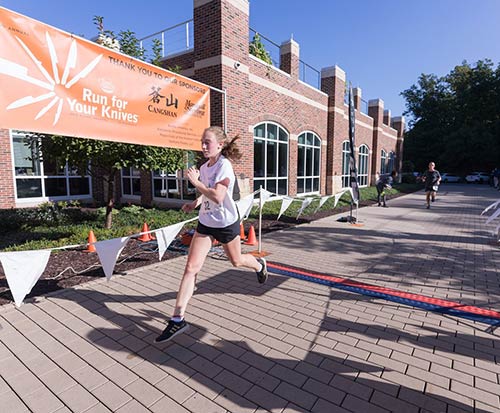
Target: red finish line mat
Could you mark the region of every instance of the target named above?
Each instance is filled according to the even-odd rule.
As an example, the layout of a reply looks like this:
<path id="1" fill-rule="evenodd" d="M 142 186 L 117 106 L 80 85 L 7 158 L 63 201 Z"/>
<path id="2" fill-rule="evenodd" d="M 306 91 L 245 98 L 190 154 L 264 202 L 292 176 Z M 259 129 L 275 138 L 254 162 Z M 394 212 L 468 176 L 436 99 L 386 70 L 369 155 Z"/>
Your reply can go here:
<path id="1" fill-rule="evenodd" d="M 374 297 L 415 307 L 430 311 L 456 316 L 492 325 L 500 325 L 500 313 L 492 310 L 483 309 L 478 307 L 466 305 L 455 302 L 425 296 L 360 282 L 346 278 L 336 277 L 331 275 L 313 272 L 295 267 L 286 266 L 282 264 L 268 262 L 267 265 L 269 272 L 330 286 L 336 288 Z"/>

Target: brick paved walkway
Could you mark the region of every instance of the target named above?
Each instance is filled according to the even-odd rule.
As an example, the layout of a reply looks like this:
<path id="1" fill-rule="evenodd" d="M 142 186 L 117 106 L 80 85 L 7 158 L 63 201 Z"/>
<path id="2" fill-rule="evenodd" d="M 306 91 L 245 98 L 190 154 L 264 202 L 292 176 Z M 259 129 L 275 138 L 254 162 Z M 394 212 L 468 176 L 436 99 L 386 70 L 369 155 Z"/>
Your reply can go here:
<path id="1" fill-rule="evenodd" d="M 110 282 L 100 280 L 35 300 L 17 309 L 9 305 L 0 308 L 0 411 L 10 412 L 160 412 L 164 413 L 267 412 L 500 412 L 500 328 L 488 334 L 488 325 L 274 274 L 266 285 L 260 286 L 249 271 L 233 269 L 226 260 L 208 258 L 187 315 L 192 328 L 172 342 L 159 345 L 152 343 L 171 310 L 186 257 L 181 257 L 114 277 Z M 490 186 L 443 185 L 438 201 L 426 211 L 422 192 L 389 201 L 390 208 L 369 207 L 358 210 L 362 228 L 339 222 L 332 217 L 293 229 L 264 235 L 263 249 L 271 253 L 270 261 L 349 278 L 358 281 L 500 311 L 499 247 L 493 243 L 492 226 L 486 227 L 480 211 L 500 196 Z"/>

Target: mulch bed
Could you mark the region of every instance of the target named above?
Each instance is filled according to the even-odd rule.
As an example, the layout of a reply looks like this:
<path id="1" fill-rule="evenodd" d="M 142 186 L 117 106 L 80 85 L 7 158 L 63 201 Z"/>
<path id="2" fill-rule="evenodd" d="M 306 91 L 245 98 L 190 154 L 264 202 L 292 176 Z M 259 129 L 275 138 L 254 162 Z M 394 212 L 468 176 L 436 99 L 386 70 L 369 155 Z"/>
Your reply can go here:
<path id="1" fill-rule="evenodd" d="M 44 272 L 29 294 L 26 298 L 42 296 L 51 292 L 81 284 L 105 276 L 96 253 L 88 253 L 81 250 L 59 250 L 52 253 Z M 130 270 L 159 262 L 155 245 L 143 243 L 135 239 L 130 239 L 119 258 L 115 267 L 115 273 L 123 274 Z M 320 211 L 312 215 L 301 216 L 298 220 L 284 216 L 278 222 L 274 216 L 263 216 L 262 223 L 262 232 L 267 233 L 295 226 L 329 216 L 341 213 L 349 213 L 350 208 L 346 206 L 330 211 Z M 13 301 L 2 269 L 0 265 L 0 306 Z M 162 258 L 162 262 L 178 256 L 186 252 L 168 249 Z M 361 201 L 360 207 L 372 205 L 372 201 Z M 245 228 L 246 234 L 251 224 L 246 221 Z M 258 221 L 251 223 L 256 226 L 255 230 L 258 231 Z"/>

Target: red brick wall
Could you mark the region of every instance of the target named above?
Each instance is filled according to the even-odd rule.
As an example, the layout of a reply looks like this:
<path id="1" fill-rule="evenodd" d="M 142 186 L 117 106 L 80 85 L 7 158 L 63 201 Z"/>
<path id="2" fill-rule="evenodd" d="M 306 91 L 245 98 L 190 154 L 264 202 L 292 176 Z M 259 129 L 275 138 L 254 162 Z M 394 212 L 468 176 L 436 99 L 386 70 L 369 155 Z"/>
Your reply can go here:
<path id="1" fill-rule="evenodd" d="M 5 129 L 0 129 L 0 208 L 2 209 L 15 207 L 14 178 L 11 146 L 10 139 L 9 130 Z"/>

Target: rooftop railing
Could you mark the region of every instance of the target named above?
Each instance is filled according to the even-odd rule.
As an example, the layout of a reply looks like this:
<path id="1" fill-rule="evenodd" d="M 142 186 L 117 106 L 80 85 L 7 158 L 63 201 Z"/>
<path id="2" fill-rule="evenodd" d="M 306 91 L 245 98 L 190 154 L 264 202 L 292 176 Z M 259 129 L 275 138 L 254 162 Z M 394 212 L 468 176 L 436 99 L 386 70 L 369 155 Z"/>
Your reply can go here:
<path id="1" fill-rule="evenodd" d="M 154 41 L 155 39 L 159 41 L 158 43 L 161 47 L 161 57 L 163 58 L 178 54 L 193 49 L 194 42 L 193 19 L 191 19 L 147 36 L 139 39 L 141 47 L 145 49 L 148 56 L 153 53 Z"/>
<path id="2" fill-rule="evenodd" d="M 148 57 L 154 56 L 153 49 L 156 41 L 161 49 L 160 54 L 162 58 L 172 56 L 193 49 L 194 41 L 193 19 L 191 19 L 139 39 L 140 47 L 144 48 Z M 279 45 L 256 31 L 250 28 L 249 35 L 249 45 L 253 40 L 257 33 L 265 50 L 268 54 L 274 67 L 280 68 L 280 45 Z M 313 87 L 320 89 L 320 71 L 299 59 L 299 79 Z"/>

